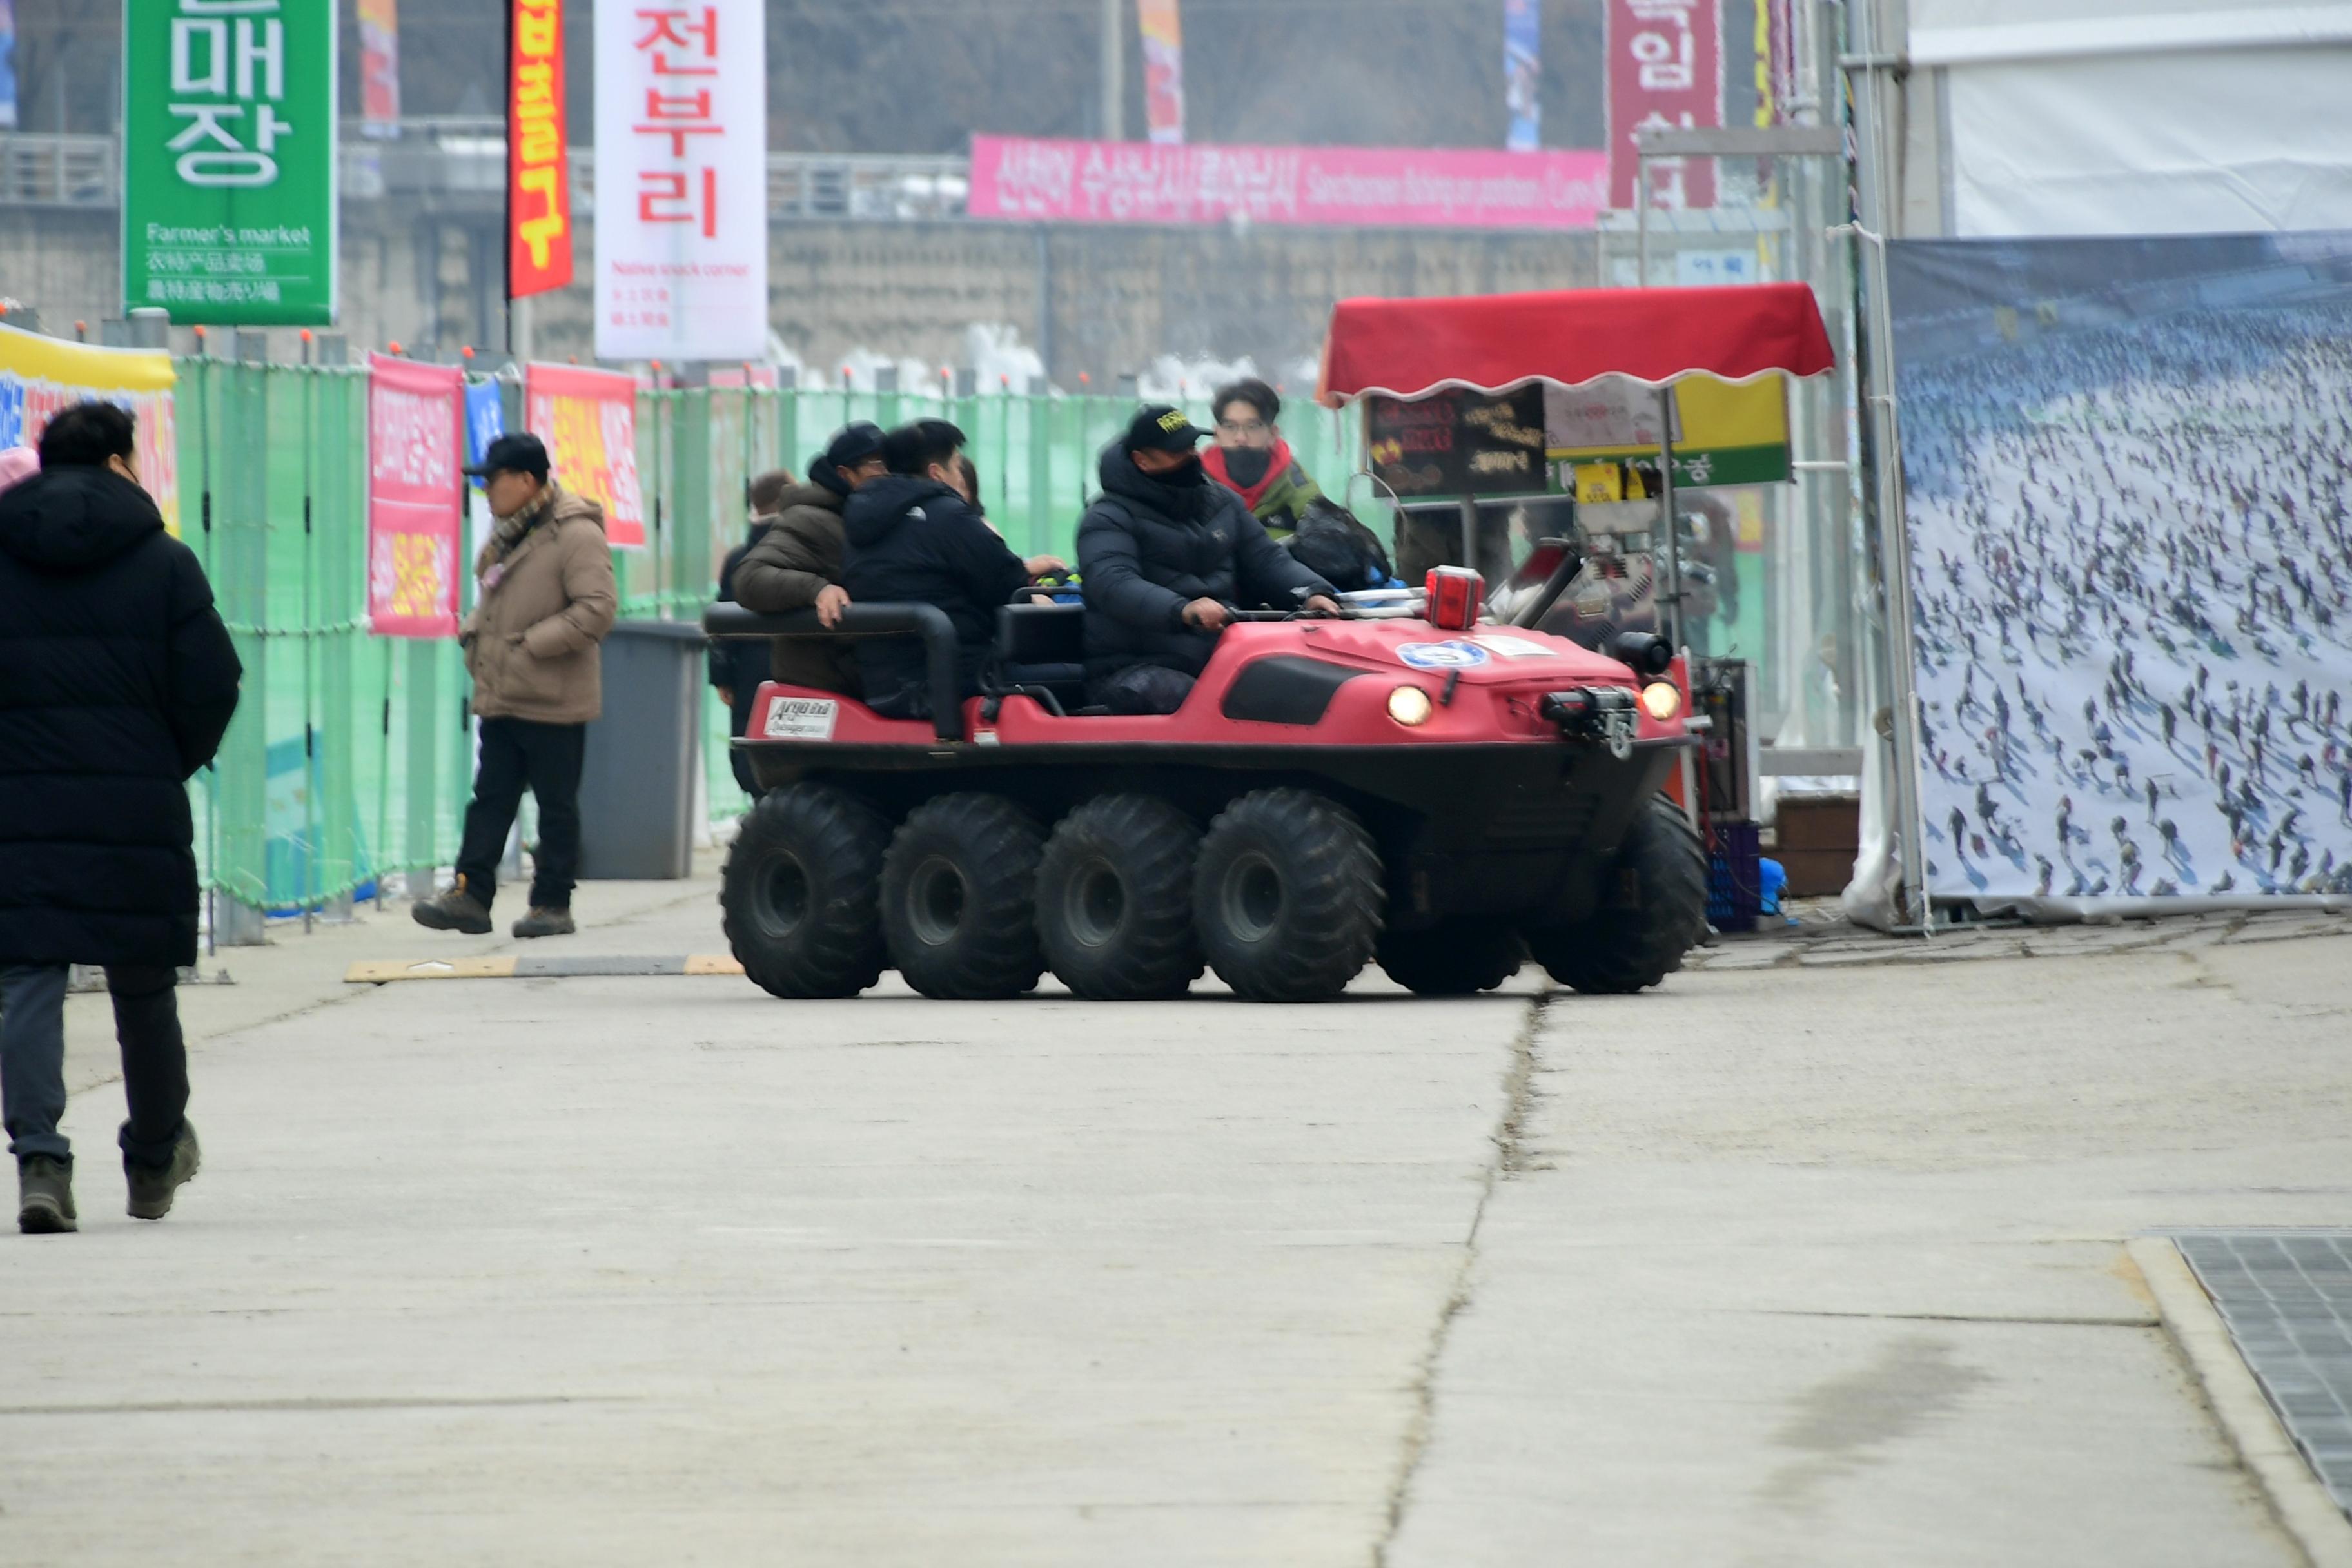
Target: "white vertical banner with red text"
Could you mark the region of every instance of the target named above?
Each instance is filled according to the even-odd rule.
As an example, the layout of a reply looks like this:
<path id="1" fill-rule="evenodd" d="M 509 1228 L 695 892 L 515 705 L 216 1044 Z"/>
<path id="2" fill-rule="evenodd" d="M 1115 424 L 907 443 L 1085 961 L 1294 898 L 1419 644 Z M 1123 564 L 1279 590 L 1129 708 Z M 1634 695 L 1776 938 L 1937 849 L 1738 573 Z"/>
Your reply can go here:
<path id="1" fill-rule="evenodd" d="M 1620 211 L 1636 206 L 1637 134 L 1643 130 L 1664 127 L 1717 128 L 1723 124 L 1722 48 L 1718 0 L 1608 0 L 1606 19 L 1610 206 Z M 1714 206 L 1717 174 L 1712 158 L 1649 159 L 1647 205 L 1674 208 Z"/>
<path id="2" fill-rule="evenodd" d="M 764 358 L 768 338 L 764 8 L 761 0 L 667 4 L 656 0 L 612 0 L 594 8 L 596 179 L 595 202 L 595 353 L 607 360 L 740 361 Z"/>
<path id="3" fill-rule="evenodd" d="M 368 407 L 367 569 L 369 621 L 376 636 L 423 638 L 454 637 L 458 628 L 461 487 L 459 458 L 465 449 L 463 373 L 456 366 L 436 366 L 374 353 L 369 360 Z"/>

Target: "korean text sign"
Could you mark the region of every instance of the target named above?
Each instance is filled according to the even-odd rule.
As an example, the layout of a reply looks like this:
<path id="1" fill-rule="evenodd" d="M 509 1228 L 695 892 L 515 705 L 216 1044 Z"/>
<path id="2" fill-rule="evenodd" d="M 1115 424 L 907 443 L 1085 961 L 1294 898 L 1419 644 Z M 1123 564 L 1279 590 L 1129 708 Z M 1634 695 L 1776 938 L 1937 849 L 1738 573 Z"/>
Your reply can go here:
<path id="1" fill-rule="evenodd" d="M 371 355 L 368 403 L 368 606 L 371 626 L 378 637 L 446 637 L 458 629 L 461 489 L 459 456 L 465 449 L 463 374 L 457 368 L 429 365 L 382 355 Z"/>
<path id="2" fill-rule="evenodd" d="M 66 342 L 0 325 L 0 448 L 35 446 L 49 419 L 65 407 L 91 399 L 110 403 L 127 409 L 135 419 L 134 449 L 140 481 L 156 502 L 168 530 L 176 536 L 181 530 L 174 398 L 175 374 L 170 356 L 163 352 L 101 348 Z"/>
<path id="3" fill-rule="evenodd" d="M 768 336 L 764 9 L 761 0 L 716 0 L 686 4 L 618 0 L 595 8 L 594 28 L 597 203 L 595 228 L 595 352 L 611 360 L 746 360 L 763 356 Z"/>
<path id="4" fill-rule="evenodd" d="M 331 0 L 125 0 L 123 284 L 125 308 L 163 307 L 176 322 L 329 325 L 337 312 L 337 11 Z"/>
<path id="5" fill-rule="evenodd" d="M 561 0 L 511 0 L 509 126 L 509 296 L 521 298 L 563 288 L 572 280 L 573 266 L 565 130 L 565 85 Z"/>
<path id="6" fill-rule="evenodd" d="M 1137 143 L 981 136 L 973 137 L 968 213 L 975 217 L 1040 221 L 1217 225 L 1237 216 L 1269 225 L 1359 225 L 1589 230 L 1604 196 L 1604 154 L 1588 151 L 1439 150 Z"/>
<path id="7" fill-rule="evenodd" d="M 604 509 L 608 542 L 618 548 L 643 548 L 646 542 L 646 512 L 635 458 L 635 379 L 620 373 L 532 363 L 526 370 L 524 428 L 539 436 L 550 452 L 552 477 L 565 488 L 598 501 Z"/>
<path id="8" fill-rule="evenodd" d="M 1651 128 L 1712 128 L 1723 125 L 1720 21 L 1717 0 L 1607 0 L 1606 37 L 1611 207 L 1634 207 L 1638 132 Z M 1650 205 L 1673 208 L 1713 206 L 1717 194 L 1714 160 L 1702 157 L 1649 159 Z"/>

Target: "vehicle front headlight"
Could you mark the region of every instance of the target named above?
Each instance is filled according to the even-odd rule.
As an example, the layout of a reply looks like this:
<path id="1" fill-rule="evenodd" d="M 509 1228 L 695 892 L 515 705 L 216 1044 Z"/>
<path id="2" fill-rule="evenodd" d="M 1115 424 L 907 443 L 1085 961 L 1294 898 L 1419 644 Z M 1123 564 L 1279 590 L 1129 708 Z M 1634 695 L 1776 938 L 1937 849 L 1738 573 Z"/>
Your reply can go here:
<path id="1" fill-rule="evenodd" d="M 1654 720 L 1663 722 L 1674 719 L 1681 711 L 1682 700 L 1678 689 L 1672 682 L 1659 681 L 1645 685 L 1640 696 L 1643 710 Z"/>
<path id="2" fill-rule="evenodd" d="M 1427 722 L 1433 714 L 1434 705 L 1427 691 L 1419 686 L 1406 685 L 1394 688 L 1387 699 L 1387 712 L 1396 722 L 1408 727 L 1417 727 Z"/>

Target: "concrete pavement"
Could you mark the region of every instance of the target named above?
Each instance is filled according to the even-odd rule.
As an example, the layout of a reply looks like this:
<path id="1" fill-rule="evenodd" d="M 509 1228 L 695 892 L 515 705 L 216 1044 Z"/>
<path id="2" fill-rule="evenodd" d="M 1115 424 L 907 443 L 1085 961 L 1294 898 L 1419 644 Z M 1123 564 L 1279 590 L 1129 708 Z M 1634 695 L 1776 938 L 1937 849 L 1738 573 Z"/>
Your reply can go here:
<path id="1" fill-rule="evenodd" d="M 2339 1220 L 2351 1184 L 2346 937 L 2057 959 L 1701 972 L 1641 1000 L 1538 999 L 1533 970 L 1498 998 L 1423 1003 L 1370 978 L 1334 1006 L 1096 1006 L 1049 994 L 1002 1005 L 928 1003 L 896 987 L 851 1003 L 782 1005 L 732 979 L 490 980 L 343 988 L 349 961 L 511 949 L 420 931 L 394 918 L 222 960 L 239 984 L 188 994 L 205 1172 L 159 1226 L 121 1218 L 101 996 L 72 1003 L 81 1236 L 0 1241 L 0 1556 L 30 1564 L 279 1563 L 1367 1563 L 2294 1561 L 2160 1333 L 2118 1242 L 2146 1225 Z M 720 948 L 709 882 L 583 888 L 580 952 L 679 953 Z"/>

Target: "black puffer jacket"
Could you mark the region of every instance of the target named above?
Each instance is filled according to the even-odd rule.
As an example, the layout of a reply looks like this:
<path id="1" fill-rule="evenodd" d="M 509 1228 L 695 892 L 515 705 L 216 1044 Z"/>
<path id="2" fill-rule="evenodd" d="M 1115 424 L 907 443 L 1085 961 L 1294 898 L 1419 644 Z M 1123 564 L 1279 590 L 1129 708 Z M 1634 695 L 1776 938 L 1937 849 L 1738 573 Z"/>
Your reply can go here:
<path id="1" fill-rule="evenodd" d="M 106 469 L 79 467 L 51 470 L 0 494 L 0 962 L 190 965 L 196 958 L 198 889 L 186 779 L 213 757 L 236 706 L 241 667 L 194 553 L 168 534 L 147 492 Z"/>
<path id="2" fill-rule="evenodd" d="M 845 540 L 844 585 L 856 604 L 925 603 L 943 610 L 955 627 L 961 650 L 963 695 L 976 695 L 980 671 L 994 641 L 998 610 L 1029 577 L 1026 566 L 953 489 L 928 479 L 891 475 L 865 485 L 849 498 L 843 513 Z M 922 646 L 912 637 L 860 637 L 856 647 L 868 703 L 881 712 L 919 717 L 929 712 Z"/>
<path id="3" fill-rule="evenodd" d="M 1274 542 L 1234 492 L 1201 476 L 1199 484 L 1171 485 L 1142 473 L 1118 440 L 1101 453 L 1098 470 L 1104 491 L 1080 522 L 1077 548 L 1086 608 L 1086 634 L 1089 672 L 1097 676 L 1137 664 L 1155 664 L 1198 675 L 1214 648 L 1215 634 L 1189 628 L 1181 619 L 1185 604 L 1204 597 L 1245 607 L 1295 608 L 1307 595 L 1331 595 L 1333 588 Z"/>

